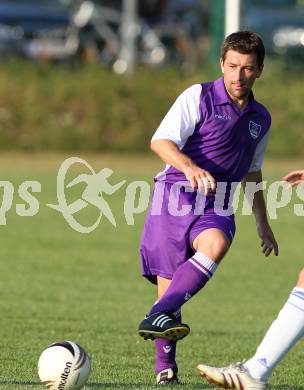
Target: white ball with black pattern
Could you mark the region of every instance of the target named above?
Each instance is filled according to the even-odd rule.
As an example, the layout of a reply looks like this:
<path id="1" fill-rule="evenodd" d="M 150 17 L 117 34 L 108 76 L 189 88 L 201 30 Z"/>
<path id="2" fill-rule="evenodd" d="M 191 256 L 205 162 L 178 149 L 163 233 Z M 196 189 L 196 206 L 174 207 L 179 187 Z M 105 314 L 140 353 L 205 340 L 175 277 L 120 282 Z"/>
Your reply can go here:
<path id="1" fill-rule="evenodd" d="M 79 390 L 84 386 L 88 379 L 91 368 L 89 359 L 84 349 L 73 341 L 62 341 L 61 342 L 57 342 L 50 345 L 44 350 L 40 356 L 38 364 L 38 374 L 41 381 L 49 390 Z"/>

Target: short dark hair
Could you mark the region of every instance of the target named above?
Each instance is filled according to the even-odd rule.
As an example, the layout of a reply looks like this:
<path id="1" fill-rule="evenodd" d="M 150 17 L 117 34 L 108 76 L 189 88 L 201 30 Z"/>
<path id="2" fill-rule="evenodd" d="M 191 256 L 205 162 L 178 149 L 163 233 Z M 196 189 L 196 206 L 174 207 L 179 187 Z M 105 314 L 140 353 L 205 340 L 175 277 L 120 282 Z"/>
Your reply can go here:
<path id="1" fill-rule="evenodd" d="M 224 63 L 227 51 L 232 50 L 236 51 L 242 54 L 246 54 L 253 53 L 255 54 L 257 59 L 257 63 L 260 69 L 262 67 L 265 55 L 265 48 L 262 40 L 260 36 L 254 32 L 246 31 L 241 31 L 230 34 L 226 37 L 222 45 L 221 52 L 221 58 Z"/>

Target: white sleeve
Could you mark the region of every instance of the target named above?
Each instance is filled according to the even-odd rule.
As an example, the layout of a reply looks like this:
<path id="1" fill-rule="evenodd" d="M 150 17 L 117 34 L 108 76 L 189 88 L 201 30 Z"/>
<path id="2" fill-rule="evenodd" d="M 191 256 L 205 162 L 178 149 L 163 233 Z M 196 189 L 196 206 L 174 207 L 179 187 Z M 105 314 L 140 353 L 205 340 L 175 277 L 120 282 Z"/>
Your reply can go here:
<path id="1" fill-rule="evenodd" d="M 189 137 L 193 134 L 196 125 L 200 119 L 200 109 L 199 111 L 200 97 L 202 88 L 200 84 L 195 84 L 187 89 L 179 96 L 166 115 L 159 126 L 152 138 L 152 140 L 156 140 L 165 139 L 170 140 L 177 144 L 180 149 L 183 147 Z"/>
<path id="2" fill-rule="evenodd" d="M 269 130 L 263 138 L 262 138 L 257 146 L 252 162 L 250 167 L 249 172 L 255 172 L 259 171 L 262 167 L 263 162 L 265 153 L 268 143 L 270 131 Z"/>

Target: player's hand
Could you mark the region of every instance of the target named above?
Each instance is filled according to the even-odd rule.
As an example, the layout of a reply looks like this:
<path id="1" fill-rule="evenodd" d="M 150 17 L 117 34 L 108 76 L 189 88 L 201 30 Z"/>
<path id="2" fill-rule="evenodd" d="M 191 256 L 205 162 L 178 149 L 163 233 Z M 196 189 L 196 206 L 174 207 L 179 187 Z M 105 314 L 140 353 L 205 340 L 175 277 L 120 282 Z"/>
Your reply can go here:
<path id="1" fill-rule="evenodd" d="M 190 183 L 192 188 L 198 190 L 202 192 L 207 196 L 210 192 L 215 192 L 216 190 L 216 182 L 212 175 L 207 171 L 200 168 L 196 166 L 194 166 L 187 168 L 184 173 L 187 179 Z"/>
<path id="2" fill-rule="evenodd" d="M 265 223 L 257 228 L 259 237 L 261 238 L 261 245 L 263 254 L 267 257 L 273 252 L 275 256 L 278 256 L 279 251 L 278 249 L 278 245 L 271 228 L 268 223 Z"/>
<path id="3" fill-rule="evenodd" d="M 285 176 L 282 179 L 289 183 L 290 187 L 293 187 L 299 184 L 304 183 L 304 170 L 297 170 L 289 173 Z"/>

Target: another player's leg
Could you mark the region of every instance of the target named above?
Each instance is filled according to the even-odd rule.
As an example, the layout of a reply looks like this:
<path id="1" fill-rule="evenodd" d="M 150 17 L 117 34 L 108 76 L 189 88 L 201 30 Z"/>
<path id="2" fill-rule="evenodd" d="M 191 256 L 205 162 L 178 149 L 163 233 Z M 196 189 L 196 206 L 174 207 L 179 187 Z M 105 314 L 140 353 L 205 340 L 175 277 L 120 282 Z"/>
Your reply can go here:
<path id="1" fill-rule="evenodd" d="M 202 364 L 197 367 L 200 374 L 212 383 L 229 388 L 258 389 L 266 389 L 266 384 L 273 370 L 288 352 L 304 334 L 304 268 L 300 273 L 297 283 L 279 314 L 277 318 L 270 327 L 261 343 L 257 349 L 255 355 L 243 364 L 238 364 L 223 368 L 218 368 L 209 366 Z"/>
<path id="2" fill-rule="evenodd" d="M 260 377 L 264 380 L 267 381 L 273 370 L 286 354 L 304 334 L 304 270 L 303 268 L 299 274 L 297 284 L 293 289 L 287 301 L 281 310 L 277 318 L 272 324 L 258 348 L 254 356 L 245 363 L 245 366 L 254 377 Z"/>
<path id="3" fill-rule="evenodd" d="M 221 368 L 214 367 L 203 364 L 197 366 L 198 371 L 201 377 L 205 379 L 210 383 L 220 387 L 227 388 L 242 390 L 266 390 L 266 383 L 259 379 L 253 378 L 245 367 L 242 363 L 236 363 L 229 366 Z"/>
<path id="4" fill-rule="evenodd" d="M 168 384 L 179 384 L 177 375 L 178 369 L 176 361 L 176 341 L 157 338 L 155 341 L 156 354 L 155 369 L 157 375 L 156 380 L 157 384 L 165 385 Z M 171 280 L 159 276 L 157 277 L 158 295 L 158 300 L 160 300 L 167 290 L 171 282 Z M 180 310 L 178 313 L 175 313 L 176 318 L 181 322 Z"/>
<path id="5" fill-rule="evenodd" d="M 178 322 L 172 313 L 176 312 L 182 305 L 192 297 L 201 289 L 202 289 L 212 276 L 216 269 L 218 264 L 224 256 L 230 245 L 230 243 L 226 236 L 220 229 L 214 228 L 202 231 L 193 242 L 193 247 L 196 252 L 191 258 L 178 267 L 173 276 L 171 284 L 163 296 L 152 308 L 148 316 L 139 326 L 139 334 L 146 338 L 156 338 L 156 337 L 176 340 L 184 337 L 189 333 L 190 329 L 186 324 L 182 324 Z"/>

